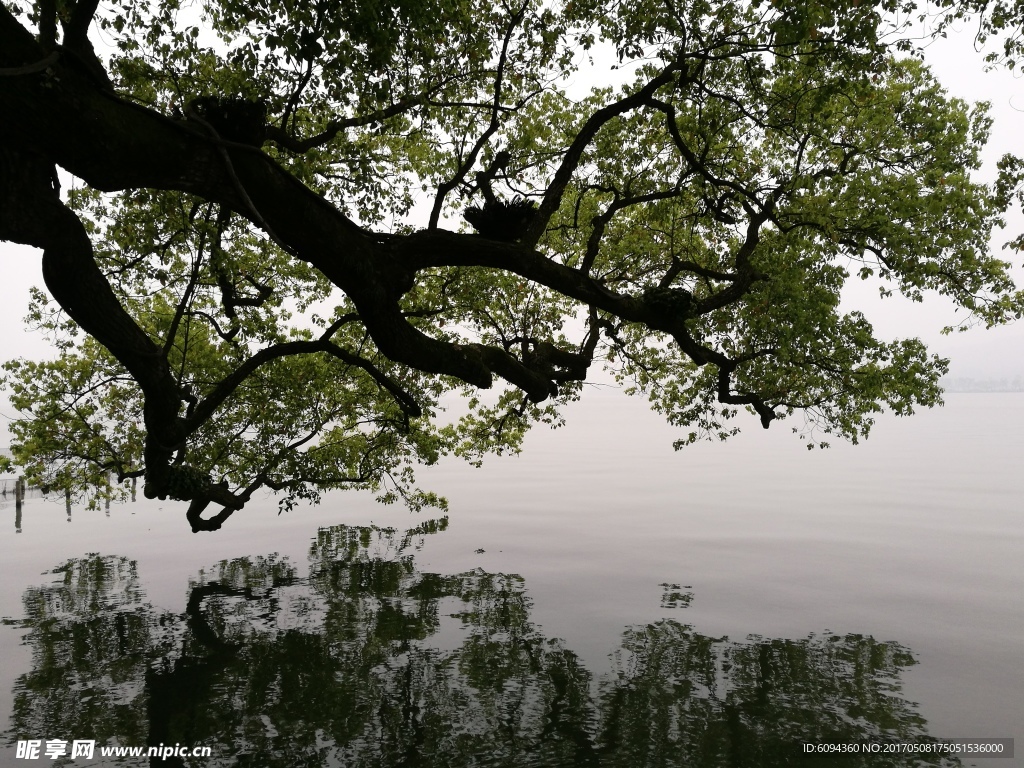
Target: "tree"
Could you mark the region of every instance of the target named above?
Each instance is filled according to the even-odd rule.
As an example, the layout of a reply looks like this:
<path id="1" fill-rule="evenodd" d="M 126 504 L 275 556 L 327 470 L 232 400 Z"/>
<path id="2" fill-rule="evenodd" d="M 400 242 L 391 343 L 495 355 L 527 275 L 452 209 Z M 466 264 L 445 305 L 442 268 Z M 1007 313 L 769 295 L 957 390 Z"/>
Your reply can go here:
<path id="1" fill-rule="evenodd" d="M 976 322 L 998 324 L 1018 315 L 1023 301 L 987 243 L 1008 195 L 971 181 L 989 125 L 985 110 L 948 97 L 920 61 L 893 55 L 897 32 L 883 20 L 896 7 L 841 0 L 790 7 L 772 2 L 486 3 L 468 0 L 366 4 L 209 2 L 197 14 L 172 0 L 157 5 L 40 0 L 35 6 L 8 1 L 0 15 L 0 93 L 9 118 L 0 125 L 0 238 L 41 247 L 47 290 L 33 299 L 32 318 L 60 347 L 57 361 L 7 363 L 4 381 L 23 417 L 13 424 L 12 460 L 40 483 L 75 488 L 144 476 L 146 496 L 186 500 L 192 530 L 215 530 L 263 486 L 285 492 L 285 504 L 332 487 L 370 487 L 415 506 L 443 502 L 414 486 L 413 467 L 452 452 L 477 462 L 487 452 L 517 450 L 530 423 L 559 421 L 558 407 L 576 396 L 597 359 L 685 431 L 679 444 L 732 435 L 739 410 L 753 412 L 763 425 L 803 414 L 805 436 L 864 437 L 883 406 L 901 414 L 940 402 L 938 379 L 947 367 L 917 340 L 880 341 L 861 312 L 840 313 L 839 294 L 848 277 L 872 277 L 918 301 L 929 289 L 950 296 Z M 614 54 L 622 85 L 602 85 L 581 96 L 565 92 L 586 55 Z M 440 398 L 451 391 L 469 395 L 469 413 L 453 425 L 437 420 Z M 475 397 L 498 378 L 505 382 L 496 399 Z M 76 179 L 62 197 L 58 167 Z"/>

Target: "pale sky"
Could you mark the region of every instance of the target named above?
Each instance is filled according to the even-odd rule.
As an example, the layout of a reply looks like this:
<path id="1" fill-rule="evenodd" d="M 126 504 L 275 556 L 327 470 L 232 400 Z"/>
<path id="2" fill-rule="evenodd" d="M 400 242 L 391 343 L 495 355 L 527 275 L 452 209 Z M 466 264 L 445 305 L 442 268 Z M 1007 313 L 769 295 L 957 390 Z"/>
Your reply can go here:
<path id="1" fill-rule="evenodd" d="M 914 304 L 897 298 L 879 301 L 876 286 L 858 282 L 845 293 L 844 306 L 865 312 L 883 338 L 919 337 L 925 340 L 933 351 L 953 360 L 951 375 L 984 379 L 1024 376 L 1024 322 L 993 330 L 977 328 L 965 333 L 944 337 L 939 334 L 941 327 L 958 321 L 949 302 L 935 296 L 927 297 L 925 304 Z M 954 35 L 947 39 L 938 41 L 928 49 L 927 59 L 940 80 L 952 94 L 969 101 L 987 100 L 991 102 L 994 121 L 993 134 L 986 152 L 983 180 L 994 179 L 996 160 L 1006 152 L 1021 151 L 1017 140 L 1024 118 L 1024 79 L 1002 70 L 985 72 L 981 54 L 974 53 L 968 34 Z M 39 255 L 31 249 L 0 242 L 0 269 L 3 275 L 3 299 L 0 303 L 0 329 L 4 332 L 0 360 L 21 357 L 40 357 L 51 353 L 38 335 L 24 330 L 23 319 L 27 310 L 28 288 L 33 285 L 43 287 Z M 1009 227 L 997 236 L 994 247 L 998 247 L 1024 229 L 1024 217 L 1017 211 L 1009 220 Z M 1018 282 L 1024 286 L 1024 271 L 1020 255 L 1006 251 L 1004 257 L 1014 261 Z"/>

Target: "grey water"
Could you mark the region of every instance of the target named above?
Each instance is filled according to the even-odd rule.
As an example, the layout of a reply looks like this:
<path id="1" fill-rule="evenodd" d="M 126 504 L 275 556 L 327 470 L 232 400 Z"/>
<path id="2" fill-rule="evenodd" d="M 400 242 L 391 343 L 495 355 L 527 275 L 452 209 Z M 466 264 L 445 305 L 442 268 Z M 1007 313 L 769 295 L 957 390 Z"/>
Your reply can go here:
<path id="1" fill-rule="evenodd" d="M 763 432 L 750 417 L 744 433 L 730 441 L 671 450 L 676 433 L 640 402 L 615 392 L 590 391 L 566 412 L 567 426 L 530 434 L 521 456 L 490 459 L 478 470 L 452 459 L 421 471 L 421 482 L 451 501 L 447 524 L 422 526 L 431 515 L 380 505 L 364 494 L 334 493 L 320 505 L 279 515 L 272 496 L 253 503 L 214 534 L 191 534 L 178 503 L 146 501 L 66 514 L 63 498 L 28 500 L 16 525 L 14 503 L 0 503 L 0 618 L 0 765 L 33 764 L 14 758 L 17 739 L 80 738 L 132 745 L 186 738 L 213 745 L 213 756 L 192 765 L 299 765 L 317 765 L 785 765 L 800 740 L 896 738 L 1015 738 L 1024 750 L 1024 394 L 947 394 L 947 406 L 902 419 L 883 416 L 863 444 L 808 451 L 783 422 Z M 940 765 L 876 756 L 857 763 L 829 757 L 818 765 Z M 963 759 L 962 765 L 1024 766 L 1019 750 L 1015 759 Z"/>

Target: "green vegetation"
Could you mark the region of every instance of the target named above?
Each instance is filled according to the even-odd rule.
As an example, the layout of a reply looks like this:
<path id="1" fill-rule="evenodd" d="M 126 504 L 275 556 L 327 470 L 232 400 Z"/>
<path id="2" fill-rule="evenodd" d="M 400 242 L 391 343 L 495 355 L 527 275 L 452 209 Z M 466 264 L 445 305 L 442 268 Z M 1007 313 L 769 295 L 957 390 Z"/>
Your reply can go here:
<path id="1" fill-rule="evenodd" d="M 444 502 L 417 487 L 413 469 L 451 453 L 476 461 L 489 452 L 516 451 L 531 423 L 556 423 L 598 360 L 681 430 L 679 445 L 733 435 L 745 410 L 767 426 L 789 418 L 811 446 L 830 435 L 857 441 L 884 407 L 902 415 L 939 402 L 946 365 L 915 339 L 880 341 L 862 313 L 839 311 L 840 292 L 848 279 L 872 279 L 917 301 L 931 290 L 950 297 L 977 323 L 995 325 L 1018 317 L 1024 304 L 988 240 L 1014 193 L 1019 165 L 1007 160 L 1003 182 L 992 189 L 971 180 L 990 125 L 985 109 L 948 97 L 888 20 L 911 8 L 849 0 L 803 3 L 654 1 L 497 4 L 475 0 L 351 3 L 208 0 L 202 4 L 7 0 L 0 9 L 0 98 L 9 117 L 0 126 L 0 238 L 40 247 L 48 292 L 34 295 L 31 319 L 61 350 L 57 360 L 7 362 L 2 382 L 20 413 L 6 466 L 45 486 L 108 493 L 105 477 L 144 477 L 146 496 L 186 500 L 192 530 L 215 530 L 261 487 L 281 491 L 285 505 L 342 487 L 368 488 L 417 508 Z M 442 397 L 465 393 L 470 412 L 452 425 L 437 418 Z M 615 84 L 588 56 L 613 58 Z M 58 194 L 56 167 L 75 177 L 70 189 Z M 567 90 L 588 76 L 602 83 L 587 93 Z M 494 397 L 477 396 L 501 380 Z"/>

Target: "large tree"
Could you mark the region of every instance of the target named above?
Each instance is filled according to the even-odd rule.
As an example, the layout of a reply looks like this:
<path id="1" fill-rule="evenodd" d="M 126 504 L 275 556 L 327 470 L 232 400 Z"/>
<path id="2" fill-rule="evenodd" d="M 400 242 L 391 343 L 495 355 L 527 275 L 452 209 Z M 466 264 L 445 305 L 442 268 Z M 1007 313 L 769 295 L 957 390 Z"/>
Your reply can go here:
<path id="1" fill-rule="evenodd" d="M 0 238 L 41 248 L 47 294 L 35 294 L 31 316 L 60 346 L 58 360 L 7 363 L 5 383 L 23 418 L 13 423 L 13 460 L 38 481 L 64 488 L 144 476 L 146 496 L 186 500 L 192 530 L 215 530 L 262 486 L 286 492 L 286 501 L 338 487 L 370 487 L 415 505 L 439 501 L 414 489 L 412 467 L 453 451 L 475 460 L 488 451 L 515 450 L 530 423 L 555 420 L 599 359 L 684 431 L 680 443 L 731 435 L 736 413 L 749 410 L 764 425 L 793 416 L 812 445 L 830 432 L 856 441 L 884 406 L 900 414 L 938 403 L 945 364 L 916 340 L 880 341 L 863 313 L 840 311 L 840 292 L 849 278 L 870 278 L 917 301 L 929 290 L 950 296 L 974 322 L 1001 324 L 1022 306 L 1003 262 L 989 254 L 989 237 L 1009 194 L 971 181 L 990 124 L 985 111 L 948 97 L 919 59 L 894 54 L 900 31 L 885 20 L 898 8 L 851 0 L 800 3 L 657 0 L 491 3 L 478 0 L 385 0 L 375 3 L 206 1 L 200 7 L 119 0 L 100 8 L 97 0 L 5 1 L 0 23 Z M 470 394 L 468 415 L 452 424 L 437 420 L 440 398 L 454 390 Z M 505 389 L 493 399 L 474 397 L 498 379 Z M 591 56 L 616 66 L 586 69 Z"/>

